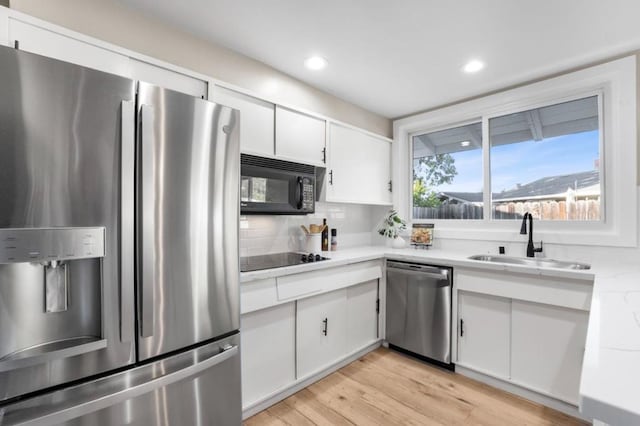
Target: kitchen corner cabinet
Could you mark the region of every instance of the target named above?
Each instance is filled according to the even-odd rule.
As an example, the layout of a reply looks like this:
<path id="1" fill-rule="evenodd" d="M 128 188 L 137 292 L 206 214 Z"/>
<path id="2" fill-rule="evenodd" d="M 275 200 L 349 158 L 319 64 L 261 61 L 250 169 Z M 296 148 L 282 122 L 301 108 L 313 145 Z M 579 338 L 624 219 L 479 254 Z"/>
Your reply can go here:
<path id="1" fill-rule="evenodd" d="M 367 204 L 388 205 L 392 204 L 391 183 L 391 142 L 335 123 L 330 124 L 328 149 L 330 156 L 327 171 L 327 187 L 326 200 L 332 202 L 342 202 Z"/>
<path id="2" fill-rule="evenodd" d="M 579 310 L 513 300 L 511 322 L 512 326 L 511 347 L 512 356 L 511 367 L 511 378 L 513 382 L 526 384 L 532 389 L 545 394 L 552 395 L 566 402 L 578 405 L 578 394 L 586 337 L 588 318 L 588 312 Z"/>
<path id="3" fill-rule="evenodd" d="M 458 297 L 458 363 L 474 368 L 481 372 L 503 378 L 508 380 L 510 372 L 510 329 L 511 301 L 505 298 L 473 293 L 459 292 Z"/>
<path id="4" fill-rule="evenodd" d="M 274 138 L 275 124 L 275 105 L 271 103 L 236 92 L 216 85 L 214 89 L 213 101 L 240 110 L 240 146 L 241 152 L 249 154 L 270 157 L 274 157 L 275 142 Z"/>
<path id="5" fill-rule="evenodd" d="M 351 353 L 375 342 L 379 338 L 378 325 L 378 291 L 378 280 L 372 280 L 361 284 L 347 288 L 347 351 Z"/>
<path id="6" fill-rule="evenodd" d="M 326 124 L 325 120 L 314 117 L 282 107 L 276 105 L 275 110 L 275 151 L 276 157 L 286 160 L 324 167 L 326 160 L 325 142 L 326 136 Z"/>

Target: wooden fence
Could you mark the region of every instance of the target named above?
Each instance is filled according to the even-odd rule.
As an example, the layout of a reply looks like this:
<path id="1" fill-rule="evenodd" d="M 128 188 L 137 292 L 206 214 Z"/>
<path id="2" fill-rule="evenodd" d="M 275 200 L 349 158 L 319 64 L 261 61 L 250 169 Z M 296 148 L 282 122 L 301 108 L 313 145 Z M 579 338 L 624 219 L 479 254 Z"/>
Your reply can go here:
<path id="1" fill-rule="evenodd" d="M 534 201 L 501 203 L 492 205 L 493 219 L 521 219 L 525 212 L 530 212 L 535 219 L 550 220 L 600 220 L 600 199 L 590 199 L 588 200 L 562 201 Z M 436 208 L 424 207 L 413 207 L 413 219 L 483 219 L 483 207 L 470 204 L 448 204 Z"/>
<path id="2" fill-rule="evenodd" d="M 483 207 L 470 204 L 448 204 L 437 207 L 413 207 L 413 218 L 416 219 L 483 219 Z"/>

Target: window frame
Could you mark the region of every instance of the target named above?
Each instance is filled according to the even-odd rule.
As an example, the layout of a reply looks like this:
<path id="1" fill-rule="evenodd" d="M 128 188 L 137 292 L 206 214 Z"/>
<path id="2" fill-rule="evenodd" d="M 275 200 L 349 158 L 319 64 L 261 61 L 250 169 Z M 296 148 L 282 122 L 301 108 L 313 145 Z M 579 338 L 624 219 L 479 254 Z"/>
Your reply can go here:
<path id="1" fill-rule="evenodd" d="M 512 89 L 408 117 L 394 121 L 393 163 L 398 165 L 393 172 L 394 181 L 403 183 L 394 187 L 393 201 L 401 216 L 415 223 L 436 223 L 436 236 L 443 238 L 501 241 L 520 241 L 519 226 L 514 220 L 493 219 L 491 212 L 491 179 L 489 119 L 504 115 L 597 95 L 599 112 L 599 138 L 601 178 L 601 219 L 596 221 L 537 221 L 534 238 L 548 243 L 637 247 L 637 202 L 638 198 L 637 173 L 636 57 L 629 56 L 624 58 Z M 412 219 L 413 135 L 446 129 L 475 122 L 482 122 L 483 194 L 484 207 L 482 219 L 465 220 L 457 219 Z"/>

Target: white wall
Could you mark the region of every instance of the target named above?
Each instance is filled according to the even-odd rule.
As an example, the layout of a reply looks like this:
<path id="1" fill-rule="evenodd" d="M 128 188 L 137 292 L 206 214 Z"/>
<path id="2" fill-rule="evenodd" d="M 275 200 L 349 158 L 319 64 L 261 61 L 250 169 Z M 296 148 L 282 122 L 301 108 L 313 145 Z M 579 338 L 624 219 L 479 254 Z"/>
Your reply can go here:
<path id="1" fill-rule="evenodd" d="M 347 102 L 295 79 L 265 64 L 162 23 L 116 1 L 107 0 L 10 0 L 10 8 L 81 33 L 218 79 L 250 91 L 259 96 L 315 112 L 353 125 L 387 137 L 392 137 L 391 120 Z"/>

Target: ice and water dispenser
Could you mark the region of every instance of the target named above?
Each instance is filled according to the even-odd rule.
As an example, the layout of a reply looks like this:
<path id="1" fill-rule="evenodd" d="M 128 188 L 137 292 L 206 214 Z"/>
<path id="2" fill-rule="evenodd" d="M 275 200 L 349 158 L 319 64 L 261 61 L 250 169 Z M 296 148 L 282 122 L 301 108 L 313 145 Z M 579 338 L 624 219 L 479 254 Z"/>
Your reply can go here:
<path id="1" fill-rule="evenodd" d="M 83 227 L 78 228 L 42 228 L 0 229 L 0 322 L 2 329 L 0 336 L 0 372 L 8 371 L 97 350 L 107 346 L 103 337 L 102 310 L 102 260 L 105 255 L 105 227 Z"/>

